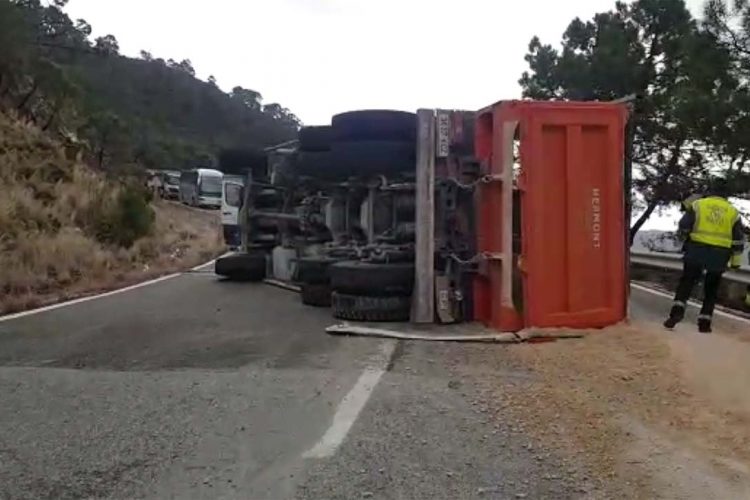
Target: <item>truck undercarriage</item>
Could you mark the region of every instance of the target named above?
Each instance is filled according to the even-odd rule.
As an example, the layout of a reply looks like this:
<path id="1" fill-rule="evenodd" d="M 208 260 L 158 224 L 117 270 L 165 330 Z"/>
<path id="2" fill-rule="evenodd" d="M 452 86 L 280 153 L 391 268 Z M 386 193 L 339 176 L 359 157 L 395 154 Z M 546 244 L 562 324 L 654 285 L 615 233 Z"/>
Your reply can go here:
<path id="1" fill-rule="evenodd" d="M 520 103 L 506 102 L 479 112 L 420 110 L 419 114 L 381 110 L 355 111 L 333 116 L 331 126 L 303 127 L 298 139 L 239 162 L 246 177 L 240 216 L 242 252 L 218 260 L 215 272 L 230 279 L 258 281 L 266 278 L 299 285 L 304 304 L 331 308 L 335 318 L 356 321 L 402 321 L 451 323 L 478 320 L 503 331 L 522 328 L 528 310 L 549 322 L 588 322 L 597 327 L 624 318 L 624 291 L 595 296 L 567 287 L 551 300 L 538 292 L 529 300 L 533 285 L 544 276 L 524 269 L 525 260 L 533 260 L 541 273 L 572 270 L 593 281 L 592 290 L 605 285 L 579 266 L 587 259 L 598 272 L 611 270 L 615 287 L 624 288 L 625 265 L 619 263 L 625 252 L 624 229 L 623 149 L 611 141 L 623 142 L 625 107 L 614 105 Z M 536 219 L 544 211 L 560 223 L 547 228 L 559 236 L 551 246 L 564 260 L 546 267 L 542 250 L 544 219 Z M 561 233 L 568 228 L 592 243 L 587 246 Z M 565 211 L 545 204 L 545 198 L 564 204 Z"/>
<path id="2" fill-rule="evenodd" d="M 243 206 L 244 229 L 246 254 L 221 261 L 217 268 L 220 273 L 233 278 L 260 279 L 266 276 L 300 283 L 302 302 L 315 306 L 332 306 L 334 316 L 343 319 L 370 321 L 407 321 L 410 315 L 415 269 L 416 114 L 392 111 L 357 111 L 334 116 L 331 126 L 302 128 L 297 146 L 269 151 L 267 167 L 251 169 Z M 465 176 L 440 185 L 439 195 L 443 225 L 440 259 L 444 271 L 455 269 L 454 281 L 459 281 L 462 270 L 455 264 L 473 253 L 468 213 L 461 213 L 462 208 L 470 204 L 462 184 L 473 182 Z M 471 136 L 456 146 L 471 155 Z M 270 257 L 269 272 L 265 272 L 266 258 Z"/>

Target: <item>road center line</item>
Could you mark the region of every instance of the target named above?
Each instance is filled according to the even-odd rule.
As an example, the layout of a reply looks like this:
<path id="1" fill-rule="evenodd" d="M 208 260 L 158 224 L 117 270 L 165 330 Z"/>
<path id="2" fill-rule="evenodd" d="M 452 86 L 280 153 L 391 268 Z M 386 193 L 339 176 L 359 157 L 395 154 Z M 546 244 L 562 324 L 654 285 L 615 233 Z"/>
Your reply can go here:
<path id="1" fill-rule="evenodd" d="M 396 346 L 396 341 L 389 341 L 382 344 L 382 350 L 379 356 L 371 361 L 371 365 L 364 370 L 355 384 L 339 405 L 329 428 L 319 441 L 309 450 L 302 454 L 303 458 L 324 458 L 332 456 L 342 443 L 372 394 L 380 379 L 387 369 Z"/>

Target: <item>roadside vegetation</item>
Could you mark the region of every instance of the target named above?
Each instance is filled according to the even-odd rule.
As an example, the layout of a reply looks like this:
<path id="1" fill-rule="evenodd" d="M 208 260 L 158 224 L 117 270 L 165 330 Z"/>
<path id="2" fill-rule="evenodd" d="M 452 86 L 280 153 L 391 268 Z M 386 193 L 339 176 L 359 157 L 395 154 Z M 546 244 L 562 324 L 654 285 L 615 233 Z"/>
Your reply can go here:
<path id="1" fill-rule="evenodd" d="M 95 170 L 81 162 L 82 147 L 56 141 L 34 125 L 0 113 L 0 249 L 0 313 L 6 313 L 91 292 L 116 287 L 204 262 L 221 251 L 219 223 L 215 213 L 203 212 L 164 202 L 151 203 L 149 194 L 135 176 L 113 178 Z"/>
<path id="2" fill-rule="evenodd" d="M 633 120 L 634 211 L 637 215 L 631 229 L 631 239 L 655 211 L 681 200 L 720 180 L 727 180 L 734 196 L 747 199 L 750 195 L 750 25 L 750 3 L 746 0 L 709 0 L 700 19 L 693 17 L 683 0 L 640 0 L 632 2 L 615 2 L 611 10 L 598 13 L 589 20 L 573 19 L 564 33 L 559 49 L 535 37 L 531 40 L 526 58 L 529 67 L 520 80 L 524 96 L 537 99 L 612 100 L 635 95 Z"/>
<path id="3" fill-rule="evenodd" d="M 137 59 L 120 55 L 116 36 L 91 37 L 92 28 L 84 19 L 71 20 L 63 10 L 68 0 L 0 0 L 0 314 L 79 295 L 120 286 L 205 262 L 222 250 L 218 215 L 152 199 L 144 187 L 146 169 L 183 169 L 214 166 L 219 151 L 234 148 L 258 148 L 294 138 L 300 121 L 279 103 L 264 103 L 259 92 L 239 86 L 225 93 L 212 76 L 206 82 L 197 78 L 189 60 L 162 59 L 144 50 Z"/>

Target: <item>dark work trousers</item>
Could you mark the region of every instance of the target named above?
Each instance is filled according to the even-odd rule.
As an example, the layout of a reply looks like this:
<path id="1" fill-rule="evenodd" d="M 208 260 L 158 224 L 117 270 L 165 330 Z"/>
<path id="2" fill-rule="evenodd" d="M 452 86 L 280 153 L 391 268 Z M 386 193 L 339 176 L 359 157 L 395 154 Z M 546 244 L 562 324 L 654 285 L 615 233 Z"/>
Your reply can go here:
<path id="1" fill-rule="evenodd" d="M 702 276 L 704 268 L 702 265 L 690 262 L 685 262 L 684 269 L 677 288 L 674 305 L 678 308 L 681 307 L 683 315 L 687 303 L 695 286 Z M 710 320 L 713 314 L 717 299 L 719 287 L 723 272 L 711 271 L 707 271 L 705 276 L 704 287 L 704 298 L 699 318 L 702 318 Z M 674 308 L 673 311 L 677 312 Z"/>

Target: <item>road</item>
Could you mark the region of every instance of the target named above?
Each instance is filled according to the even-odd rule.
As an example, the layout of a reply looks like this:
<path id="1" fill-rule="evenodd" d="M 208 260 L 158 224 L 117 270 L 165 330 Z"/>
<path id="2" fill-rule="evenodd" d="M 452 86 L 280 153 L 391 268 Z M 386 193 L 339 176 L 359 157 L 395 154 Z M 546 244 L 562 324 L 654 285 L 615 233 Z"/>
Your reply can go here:
<path id="1" fill-rule="evenodd" d="M 326 336 L 323 329 L 332 323 L 328 311 L 303 307 L 294 293 L 262 285 L 221 282 L 206 268 L 138 289 L 0 322 L 0 498 L 250 498 L 254 499 L 369 498 L 580 498 L 585 492 L 597 497 L 597 486 L 581 466 L 530 443 L 518 422 L 489 414 L 472 380 L 457 378 L 455 368 L 492 348 L 500 358 L 507 347 L 496 345 L 416 343 Z M 534 375 L 510 368 L 504 373 L 473 371 L 496 380 L 500 388 L 506 380 Z M 643 298 L 638 307 L 654 300 Z"/>

